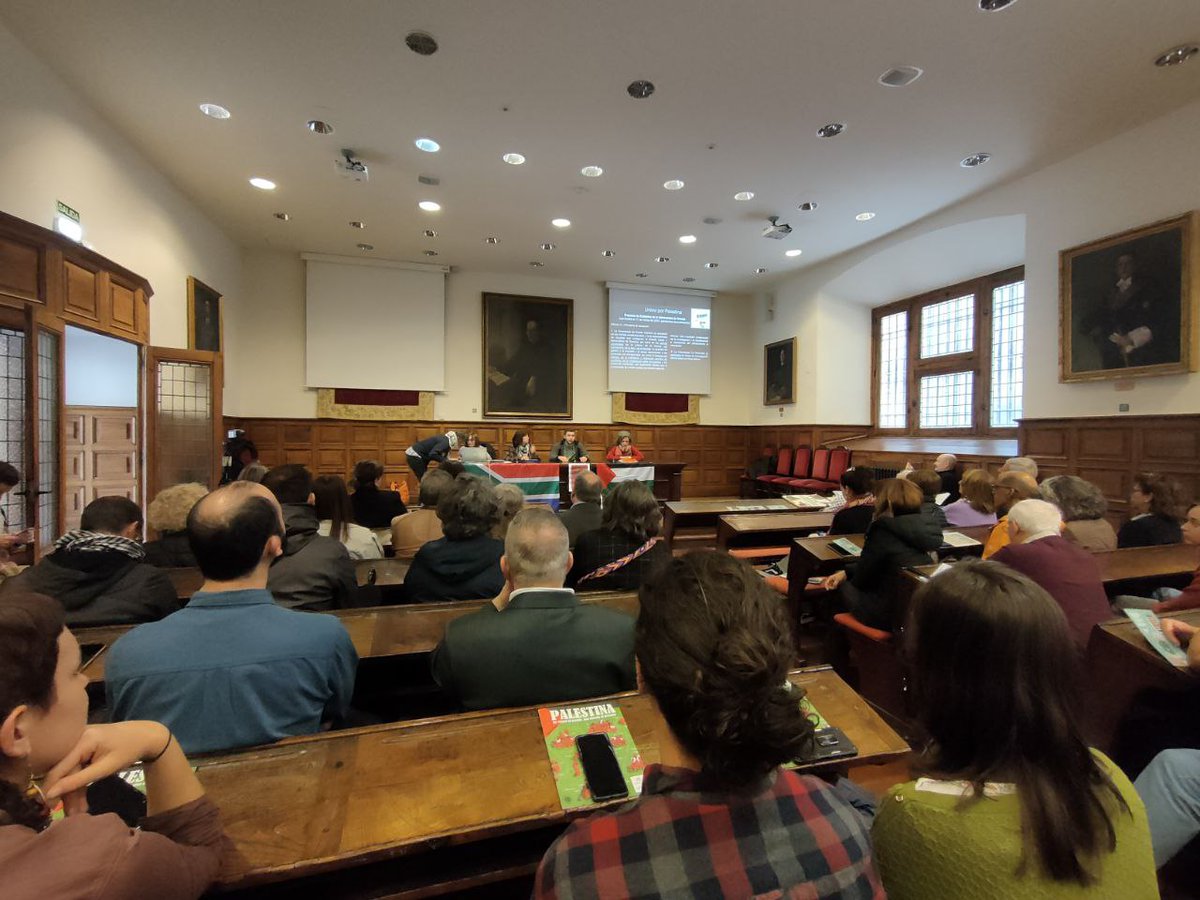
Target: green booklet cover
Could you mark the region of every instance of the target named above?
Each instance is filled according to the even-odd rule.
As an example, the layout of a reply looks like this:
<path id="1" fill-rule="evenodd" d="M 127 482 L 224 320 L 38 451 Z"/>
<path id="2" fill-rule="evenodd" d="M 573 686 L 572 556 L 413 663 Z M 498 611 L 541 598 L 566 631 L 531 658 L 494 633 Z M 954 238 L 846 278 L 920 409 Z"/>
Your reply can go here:
<path id="1" fill-rule="evenodd" d="M 608 735 L 624 776 L 631 800 L 640 795 L 644 765 L 619 706 L 605 702 L 586 705 L 539 709 L 539 716 L 551 767 L 562 808 L 566 811 L 594 806 L 583 772 L 575 742 L 577 736 L 592 733 L 602 733 Z"/>

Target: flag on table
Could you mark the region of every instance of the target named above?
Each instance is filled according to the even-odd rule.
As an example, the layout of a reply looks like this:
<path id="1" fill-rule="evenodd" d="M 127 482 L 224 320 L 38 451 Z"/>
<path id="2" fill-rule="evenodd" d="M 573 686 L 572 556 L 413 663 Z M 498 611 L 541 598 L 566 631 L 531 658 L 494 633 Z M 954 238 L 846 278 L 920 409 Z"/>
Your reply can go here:
<path id="1" fill-rule="evenodd" d="M 525 496 L 526 502 L 544 504 L 548 505 L 555 510 L 559 509 L 560 495 L 559 463 L 538 463 L 534 464 L 514 463 L 507 463 L 495 466 L 488 464 L 467 463 L 463 465 L 468 473 L 484 478 L 495 484 L 512 484 L 518 487 Z"/>
<path id="2" fill-rule="evenodd" d="M 614 468 L 602 463 L 596 463 L 595 469 L 603 484 L 606 489 L 613 484 L 624 481 L 642 481 L 652 492 L 654 484 L 654 466 L 619 466 Z"/>

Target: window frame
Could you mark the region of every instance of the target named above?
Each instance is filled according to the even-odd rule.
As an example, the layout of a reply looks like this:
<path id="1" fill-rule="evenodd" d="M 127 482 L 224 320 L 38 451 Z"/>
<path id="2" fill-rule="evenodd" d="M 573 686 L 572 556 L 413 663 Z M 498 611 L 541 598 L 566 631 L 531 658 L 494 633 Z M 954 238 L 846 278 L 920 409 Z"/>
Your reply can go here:
<path id="1" fill-rule="evenodd" d="M 978 437 L 982 436 L 1013 437 L 1017 427 L 992 427 L 990 416 L 992 369 L 992 293 L 999 286 L 1025 280 L 1024 265 L 970 279 L 873 308 L 872 313 L 872 362 L 871 419 L 873 433 L 892 436 Z M 881 428 L 879 422 L 880 379 L 882 374 L 880 328 L 883 317 L 902 311 L 907 312 L 906 421 L 904 428 Z M 972 394 L 972 425 L 968 428 L 921 429 L 919 425 L 920 381 L 923 376 L 967 372 L 974 372 Z M 974 296 L 973 351 L 921 359 L 921 319 L 923 308 L 969 294 Z"/>

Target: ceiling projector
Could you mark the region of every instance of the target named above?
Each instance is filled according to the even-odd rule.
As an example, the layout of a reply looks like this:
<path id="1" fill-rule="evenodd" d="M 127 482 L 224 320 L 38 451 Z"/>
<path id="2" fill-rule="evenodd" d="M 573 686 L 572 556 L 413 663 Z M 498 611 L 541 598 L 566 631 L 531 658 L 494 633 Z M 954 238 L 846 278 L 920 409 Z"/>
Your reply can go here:
<path id="1" fill-rule="evenodd" d="M 354 158 L 352 150 L 347 149 L 342 151 L 343 157 L 335 161 L 335 168 L 342 177 L 359 182 L 367 182 L 369 178 L 368 168 L 366 164 Z"/>
<path id="2" fill-rule="evenodd" d="M 773 216 L 768 219 L 770 224 L 762 230 L 761 235 L 766 238 L 780 240 L 784 238 L 792 232 L 791 226 L 787 224 L 780 224 L 778 221 L 779 216 Z"/>

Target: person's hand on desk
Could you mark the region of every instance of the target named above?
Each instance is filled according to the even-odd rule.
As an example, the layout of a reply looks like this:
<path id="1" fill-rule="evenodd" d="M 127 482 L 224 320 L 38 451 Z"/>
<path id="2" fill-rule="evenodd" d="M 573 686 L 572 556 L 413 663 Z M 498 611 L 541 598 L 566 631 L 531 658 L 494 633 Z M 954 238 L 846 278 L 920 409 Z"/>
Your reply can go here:
<path id="1" fill-rule="evenodd" d="M 582 456 L 578 458 L 578 462 L 581 463 L 588 463 L 590 459 L 586 456 Z"/>
<path id="2" fill-rule="evenodd" d="M 26 529 L 22 531 L 8 534 L 0 534 L 0 549 L 7 550 L 11 550 L 29 543 L 32 539 L 32 529 Z"/>
<path id="3" fill-rule="evenodd" d="M 566 465 L 569 461 L 566 456 L 562 455 L 556 457 L 557 461 Z"/>
<path id="4" fill-rule="evenodd" d="M 825 590 L 830 591 L 836 590 L 847 578 L 847 574 L 845 570 L 841 570 L 832 574 L 824 579 L 822 586 Z"/>
<path id="5" fill-rule="evenodd" d="M 1194 671 L 1200 671 L 1200 640 L 1192 640 L 1199 629 L 1195 626 L 1170 618 L 1160 620 L 1160 626 L 1163 633 L 1172 643 L 1187 649 L 1189 668 Z"/>

